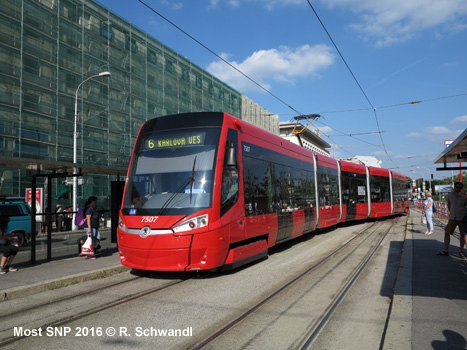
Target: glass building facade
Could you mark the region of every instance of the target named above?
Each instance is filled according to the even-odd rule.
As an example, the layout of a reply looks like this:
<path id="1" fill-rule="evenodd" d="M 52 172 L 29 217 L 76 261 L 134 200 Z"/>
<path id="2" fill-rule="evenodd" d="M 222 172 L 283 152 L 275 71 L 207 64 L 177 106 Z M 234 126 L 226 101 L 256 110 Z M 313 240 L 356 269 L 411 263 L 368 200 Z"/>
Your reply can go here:
<path id="1" fill-rule="evenodd" d="M 83 84 L 78 92 L 78 120 L 77 163 L 127 167 L 133 144 L 142 123 L 157 116 L 194 111 L 221 111 L 242 118 L 242 95 L 213 76 L 139 29 L 94 1 L 86 0 L 0 0 L 0 157 L 23 158 L 73 163 L 74 106 L 77 87 L 87 78 L 108 70 L 112 77 L 96 77 Z M 0 194 L 24 197 L 25 187 L 30 187 L 32 171 L 19 169 L 1 169 Z M 109 194 L 109 175 L 87 176 L 79 191 L 81 199 L 90 195 L 105 197 Z M 70 199 L 71 183 L 57 181 L 53 190 L 54 198 L 66 201 Z"/>

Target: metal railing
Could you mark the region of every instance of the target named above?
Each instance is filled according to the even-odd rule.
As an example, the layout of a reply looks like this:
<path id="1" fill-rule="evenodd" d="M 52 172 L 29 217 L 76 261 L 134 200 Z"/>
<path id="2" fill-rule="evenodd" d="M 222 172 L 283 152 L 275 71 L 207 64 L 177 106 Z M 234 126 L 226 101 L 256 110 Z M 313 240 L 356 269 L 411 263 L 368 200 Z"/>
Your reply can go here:
<path id="1" fill-rule="evenodd" d="M 436 207 L 436 213 L 433 214 L 433 218 L 435 218 L 446 224 L 448 220 L 449 216 L 449 213 L 446 202 L 434 202 L 434 207 Z M 424 206 L 424 200 L 416 200 L 415 203 L 415 208 L 419 210 L 423 210 Z"/>

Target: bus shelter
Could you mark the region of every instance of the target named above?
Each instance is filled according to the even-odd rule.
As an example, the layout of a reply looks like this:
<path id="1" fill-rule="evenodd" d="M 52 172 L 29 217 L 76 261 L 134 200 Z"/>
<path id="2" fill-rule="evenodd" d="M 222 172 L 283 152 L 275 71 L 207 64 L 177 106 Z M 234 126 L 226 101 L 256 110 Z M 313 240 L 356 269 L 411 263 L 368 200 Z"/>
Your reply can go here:
<path id="1" fill-rule="evenodd" d="M 436 170 L 441 171 L 452 170 L 450 171 L 459 170 L 460 172 L 460 181 L 462 181 L 462 171 L 467 169 L 467 129 L 465 129 L 450 145 L 446 147 L 444 151 L 441 154 L 437 156 L 434 162 L 436 164 L 443 164 L 443 167 L 436 168 Z"/>
<path id="2" fill-rule="evenodd" d="M 0 160 L 0 168 L 25 169 L 35 172 L 32 176 L 31 183 L 31 194 L 36 193 L 37 181 L 40 178 L 46 178 L 48 183 L 51 184 L 53 180 L 63 178 L 84 177 L 89 174 L 98 175 L 115 175 L 118 180 L 111 183 L 111 221 L 112 243 L 116 242 L 116 233 L 118 222 L 118 214 L 123 193 L 123 188 L 124 182 L 121 178 L 126 176 L 127 167 L 120 167 L 97 165 L 77 164 L 66 162 L 60 162 L 36 159 L 17 158 L 9 157 L 2 157 Z M 35 265 L 36 259 L 36 215 L 44 215 L 49 222 L 47 226 L 47 261 L 52 260 L 52 227 L 51 223 L 52 193 L 52 186 L 47 186 L 47 198 L 46 207 L 47 209 L 45 213 L 36 213 L 36 205 L 31 205 L 31 255 L 30 262 Z"/>

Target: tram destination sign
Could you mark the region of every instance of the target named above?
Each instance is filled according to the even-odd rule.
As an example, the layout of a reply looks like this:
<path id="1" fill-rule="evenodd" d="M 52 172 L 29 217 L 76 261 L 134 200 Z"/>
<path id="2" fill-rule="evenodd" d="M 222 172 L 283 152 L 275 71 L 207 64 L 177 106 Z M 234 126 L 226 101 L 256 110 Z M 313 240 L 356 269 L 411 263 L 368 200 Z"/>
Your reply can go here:
<path id="1" fill-rule="evenodd" d="M 200 146 L 204 145 L 205 139 L 205 132 L 195 132 L 193 133 L 180 133 L 167 135 L 161 134 L 148 138 L 145 143 L 145 150 L 150 150 L 166 148 L 174 148 L 192 146 Z"/>

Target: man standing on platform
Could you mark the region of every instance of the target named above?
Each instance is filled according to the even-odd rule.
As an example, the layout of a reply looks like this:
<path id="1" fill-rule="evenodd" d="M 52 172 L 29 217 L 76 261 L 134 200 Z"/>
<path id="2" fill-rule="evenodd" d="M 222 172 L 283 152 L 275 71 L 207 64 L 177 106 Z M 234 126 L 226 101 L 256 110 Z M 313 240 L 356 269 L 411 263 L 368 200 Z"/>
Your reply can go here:
<path id="1" fill-rule="evenodd" d="M 443 251 L 437 253 L 437 255 L 444 256 L 449 256 L 450 237 L 454 232 L 455 228 L 458 227 L 460 234 L 460 248 L 459 255 L 463 258 L 467 257 L 463 251 L 465 243 L 465 224 L 464 220 L 467 214 L 467 196 L 466 191 L 463 191 L 463 182 L 456 182 L 454 185 L 454 190 L 448 194 L 448 199 L 447 203 L 449 212 L 449 220 L 445 228 L 444 249 Z"/>

